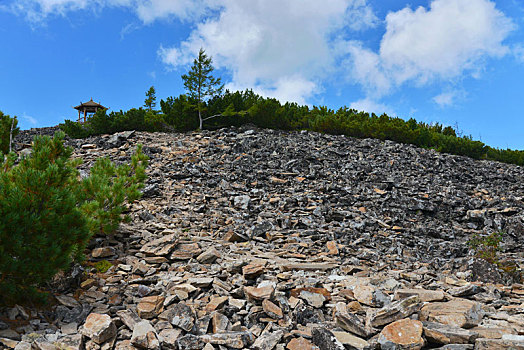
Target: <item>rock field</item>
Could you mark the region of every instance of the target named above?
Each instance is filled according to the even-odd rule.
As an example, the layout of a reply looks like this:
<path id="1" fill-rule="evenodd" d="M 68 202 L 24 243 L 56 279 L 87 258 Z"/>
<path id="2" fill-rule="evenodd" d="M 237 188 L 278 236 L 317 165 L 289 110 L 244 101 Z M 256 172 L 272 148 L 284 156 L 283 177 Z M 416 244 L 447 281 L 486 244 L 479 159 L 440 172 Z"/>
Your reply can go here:
<path id="1" fill-rule="evenodd" d="M 246 127 L 182 134 L 127 132 L 66 142 L 75 148 L 75 156 L 84 159 L 81 174 L 86 174 L 96 157 L 106 155 L 116 162 L 128 161 L 137 143 L 143 144 L 145 153 L 151 158 L 143 197 L 130 207 L 132 222 L 122 225 L 115 237 L 95 237 L 89 249 L 89 263 L 107 260 L 113 265 L 104 274 L 91 267 L 76 267 L 52 287 L 57 291 L 55 304 L 43 311 L 17 306 L 0 310 L 0 348 L 52 350 L 57 349 L 188 349 L 324 350 L 361 349 L 445 349 L 449 350 L 524 349 L 524 288 L 518 272 L 524 268 L 524 169 L 517 166 L 443 154 L 393 142 L 351 138 L 307 132 L 284 132 Z M 486 234 L 504 231 L 500 263 L 514 268 L 509 274 L 476 257 L 466 242 L 475 234 Z M 22 132 L 16 140 L 18 152 L 27 152 L 33 133 L 54 133 L 55 127 Z"/>

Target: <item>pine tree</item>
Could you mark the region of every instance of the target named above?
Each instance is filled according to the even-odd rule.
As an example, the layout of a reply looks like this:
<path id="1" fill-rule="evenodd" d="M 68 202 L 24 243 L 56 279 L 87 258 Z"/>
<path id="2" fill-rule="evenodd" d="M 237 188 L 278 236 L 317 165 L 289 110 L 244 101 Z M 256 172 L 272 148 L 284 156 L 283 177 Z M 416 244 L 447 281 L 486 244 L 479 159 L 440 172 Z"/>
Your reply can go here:
<path id="1" fill-rule="evenodd" d="M 154 87 L 152 85 L 146 93 L 146 98 L 144 102 L 144 108 L 145 106 L 147 110 L 152 111 L 153 111 L 156 106 L 156 91 Z"/>
<path id="2" fill-rule="evenodd" d="M 35 137 L 32 155 L 22 159 L 18 165 L 14 166 L 15 154 L 11 153 L 0 165 L 0 293 L 6 302 L 34 297 L 38 286 L 52 278 L 59 270 L 67 268 L 75 256 L 79 257 L 84 249 L 90 236 L 86 219 L 78 206 L 77 195 L 79 188 L 77 178 L 76 162 L 69 159 L 73 149 L 64 147 L 62 142 L 63 134 L 59 134 L 52 139 L 48 137 Z"/>
<path id="3" fill-rule="evenodd" d="M 221 83 L 221 78 L 214 78 L 211 74 L 215 68 L 212 65 L 212 58 L 207 56 L 203 48 L 201 48 L 199 52 L 198 58 L 194 60 L 193 65 L 187 74 L 182 75 L 182 79 L 184 80 L 184 87 L 189 91 L 189 96 L 197 101 L 197 105 L 199 120 L 199 129 L 202 129 L 203 120 L 202 115 L 202 105 L 206 98 L 215 96 L 216 95 L 220 95 L 224 87 Z"/>

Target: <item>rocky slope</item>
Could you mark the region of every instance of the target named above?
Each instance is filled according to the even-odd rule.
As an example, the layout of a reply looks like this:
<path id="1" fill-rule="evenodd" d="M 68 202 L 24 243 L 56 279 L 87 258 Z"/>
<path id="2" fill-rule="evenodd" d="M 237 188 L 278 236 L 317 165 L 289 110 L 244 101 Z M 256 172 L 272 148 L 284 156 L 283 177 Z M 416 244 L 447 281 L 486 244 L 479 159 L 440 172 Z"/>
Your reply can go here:
<path id="1" fill-rule="evenodd" d="M 90 249 L 90 262 L 108 260 L 113 266 L 104 274 L 88 268 L 78 287 L 65 283 L 52 310 L 40 311 L 19 307 L 3 310 L 0 317 L 0 347 L 23 349 L 266 349 L 524 349 L 524 286 L 519 282 L 518 269 L 524 268 L 524 169 L 512 165 L 467 159 L 386 141 L 364 140 L 306 132 L 283 133 L 278 131 L 241 128 L 189 134 L 123 133 L 66 142 L 75 147 L 75 156 L 84 158 L 83 172 L 102 154 L 116 161 L 128 161 L 137 143 L 142 143 L 151 159 L 143 198 L 131 206 L 132 222 L 121 227 L 116 237 L 96 237 Z M 484 261 L 474 257 L 466 242 L 475 234 L 487 234 L 501 231 L 505 233 L 500 262 L 514 265 L 513 274 L 503 273 Z M 16 141 L 28 144 L 31 132 L 23 132 Z"/>

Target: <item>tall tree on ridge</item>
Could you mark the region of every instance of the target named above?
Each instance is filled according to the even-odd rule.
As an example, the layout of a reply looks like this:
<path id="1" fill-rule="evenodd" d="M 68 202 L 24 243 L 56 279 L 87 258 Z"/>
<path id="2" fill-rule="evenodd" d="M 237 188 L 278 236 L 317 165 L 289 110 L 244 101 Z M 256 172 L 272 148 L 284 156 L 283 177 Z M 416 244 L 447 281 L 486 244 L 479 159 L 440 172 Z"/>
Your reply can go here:
<path id="1" fill-rule="evenodd" d="M 214 78 L 211 74 L 215 68 L 212 65 L 212 57 L 208 57 L 205 53 L 205 49 L 201 48 L 198 57 L 194 60 L 193 65 L 187 74 L 182 75 L 182 79 L 184 80 L 184 85 L 188 92 L 189 96 L 197 100 L 197 106 L 199 118 L 199 129 L 202 129 L 203 120 L 202 115 L 202 104 L 206 98 L 221 94 L 224 87 L 221 83 L 221 78 Z"/>

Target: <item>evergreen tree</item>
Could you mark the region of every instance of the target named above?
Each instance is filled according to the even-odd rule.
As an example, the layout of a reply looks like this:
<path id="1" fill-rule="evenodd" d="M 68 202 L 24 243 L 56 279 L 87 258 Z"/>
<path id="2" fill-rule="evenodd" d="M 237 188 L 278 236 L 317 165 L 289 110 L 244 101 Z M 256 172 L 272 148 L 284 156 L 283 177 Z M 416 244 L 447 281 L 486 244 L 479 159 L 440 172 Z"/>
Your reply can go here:
<path id="1" fill-rule="evenodd" d="M 18 122 L 17 117 L 15 116 L 11 118 L 9 115 L 5 115 L 1 110 L 0 112 L 0 160 L 2 155 L 2 154 L 6 154 L 11 151 L 12 143 L 12 139 L 18 134 L 19 130 L 17 126 Z"/>
<path id="2" fill-rule="evenodd" d="M 15 154 L 13 153 L 0 164 L 0 294 L 5 302 L 16 301 L 25 298 L 30 299 L 36 295 L 37 287 L 49 280 L 60 270 L 68 267 L 74 256 L 80 257 L 90 236 L 87 221 L 78 205 L 77 197 L 79 189 L 77 178 L 76 162 L 69 159 L 73 149 L 64 147 L 62 142 L 63 133 L 52 138 L 46 137 L 35 137 L 32 155 L 22 159 L 18 165 L 14 166 Z"/>
<path id="3" fill-rule="evenodd" d="M 146 98 L 144 102 L 144 108 L 145 106 L 147 110 L 152 111 L 156 106 L 156 91 L 154 87 L 152 85 L 146 93 Z"/>
<path id="4" fill-rule="evenodd" d="M 207 56 L 203 48 L 201 48 L 199 52 L 198 58 L 194 60 L 193 65 L 187 74 L 182 75 L 182 79 L 184 80 L 184 85 L 188 92 L 189 96 L 197 101 L 197 105 L 199 120 L 199 129 L 202 129 L 203 120 L 202 116 L 203 104 L 206 98 L 212 97 L 216 95 L 220 95 L 224 87 L 221 83 L 221 78 L 214 78 L 211 74 L 215 68 L 212 65 L 212 58 Z"/>

